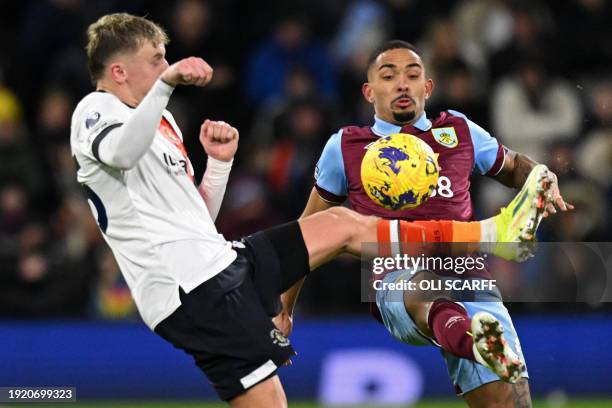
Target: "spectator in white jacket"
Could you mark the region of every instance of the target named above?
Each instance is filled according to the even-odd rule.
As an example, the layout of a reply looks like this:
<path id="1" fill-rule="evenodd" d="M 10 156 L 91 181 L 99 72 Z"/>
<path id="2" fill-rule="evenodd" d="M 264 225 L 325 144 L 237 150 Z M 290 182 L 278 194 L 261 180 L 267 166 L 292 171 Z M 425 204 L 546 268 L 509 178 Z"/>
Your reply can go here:
<path id="1" fill-rule="evenodd" d="M 534 160 L 545 163 L 550 162 L 552 158 L 547 154 L 547 149 L 551 144 L 568 141 L 577 136 L 581 126 L 582 111 L 580 102 L 575 92 L 568 83 L 560 79 L 547 77 L 546 69 L 543 61 L 536 57 L 531 56 L 518 63 L 515 74 L 502 80 L 494 90 L 492 98 L 492 121 L 496 136 L 513 149 L 529 153 Z"/>

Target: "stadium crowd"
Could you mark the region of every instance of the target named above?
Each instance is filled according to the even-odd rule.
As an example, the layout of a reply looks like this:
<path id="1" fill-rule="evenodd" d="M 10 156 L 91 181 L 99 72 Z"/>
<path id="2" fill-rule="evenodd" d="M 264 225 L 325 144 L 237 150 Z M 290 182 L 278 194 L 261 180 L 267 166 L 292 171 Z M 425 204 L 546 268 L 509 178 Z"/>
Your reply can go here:
<path id="1" fill-rule="evenodd" d="M 202 56 L 215 69 L 212 83 L 207 88 L 177 87 L 169 105 L 182 130 L 197 175 L 203 171 L 206 158 L 196 136 L 201 122 L 206 118 L 228 121 L 240 130 L 241 143 L 218 223 L 219 229 L 230 240 L 262 228 L 298 217 L 313 185 L 313 168 L 328 137 L 345 123 L 370 124 L 373 110 L 361 95 L 367 59 L 373 48 L 385 39 L 400 38 L 418 45 L 436 85 L 427 109 L 430 117 L 445 109 L 456 109 L 489 131 L 503 143 L 549 165 L 558 175 L 565 199 L 576 205 L 576 211 L 556 216 L 544 224 L 540 239 L 551 241 L 611 241 L 612 148 L 612 5 L 606 0 L 531 1 L 495 0 L 384 0 L 300 1 L 179 0 L 172 2 L 137 0 L 123 1 L 33 0 L 0 3 L 0 315 L 7 317 L 80 316 L 115 319 L 136 317 L 129 291 L 97 227 L 75 177 L 75 168 L 69 145 L 71 115 L 77 101 L 93 89 L 87 73 L 84 46 L 86 27 L 104 13 L 123 11 L 147 16 L 166 28 L 171 38 L 166 57 L 171 62 L 190 55 Z M 326 273 L 313 274 L 298 305 L 305 313 L 365 311 L 366 307 L 359 302 L 359 264 L 347 258 L 325 265 Z M 473 192 L 478 218 L 492 216 L 513 193 L 482 177 L 473 178 Z"/>

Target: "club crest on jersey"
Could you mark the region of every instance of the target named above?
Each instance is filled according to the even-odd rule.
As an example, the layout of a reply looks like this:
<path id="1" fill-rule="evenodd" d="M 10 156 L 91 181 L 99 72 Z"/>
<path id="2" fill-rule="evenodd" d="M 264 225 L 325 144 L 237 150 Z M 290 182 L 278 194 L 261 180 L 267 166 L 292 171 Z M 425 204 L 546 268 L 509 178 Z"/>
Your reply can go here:
<path id="1" fill-rule="evenodd" d="M 435 140 L 441 145 L 448 148 L 455 148 L 458 144 L 458 138 L 455 131 L 454 127 L 446 127 L 442 128 L 438 128 L 432 129 L 432 133 Z"/>

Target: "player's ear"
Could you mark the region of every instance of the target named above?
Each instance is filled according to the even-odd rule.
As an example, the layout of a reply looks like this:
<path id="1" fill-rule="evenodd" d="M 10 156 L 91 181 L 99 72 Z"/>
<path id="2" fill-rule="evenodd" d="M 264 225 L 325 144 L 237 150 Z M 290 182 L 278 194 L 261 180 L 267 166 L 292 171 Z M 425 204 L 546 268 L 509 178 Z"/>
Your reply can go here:
<path id="1" fill-rule="evenodd" d="M 112 62 L 109 67 L 108 70 L 110 78 L 116 83 L 121 84 L 125 83 L 127 79 L 127 73 L 122 63 L 120 62 Z"/>
<path id="2" fill-rule="evenodd" d="M 368 82 L 367 82 L 362 85 L 362 93 L 365 99 L 370 103 L 374 103 L 373 91 L 372 88 Z"/>
<path id="3" fill-rule="evenodd" d="M 426 90 L 425 95 L 425 99 L 429 99 L 429 98 L 431 95 L 434 87 L 434 83 L 432 79 L 431 78 L 426 80 L 425 89 Z"/>

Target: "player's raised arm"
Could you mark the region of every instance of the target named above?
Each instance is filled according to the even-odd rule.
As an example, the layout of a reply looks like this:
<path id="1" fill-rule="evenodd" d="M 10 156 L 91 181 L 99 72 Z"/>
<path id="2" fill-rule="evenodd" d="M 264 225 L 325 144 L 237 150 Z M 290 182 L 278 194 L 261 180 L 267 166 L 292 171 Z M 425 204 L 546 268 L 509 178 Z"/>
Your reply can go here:
<path id="1" fill-rule="evenodd" d="M 452 115 L 462 117 L 466 120 L 474 146 L 475 166 L 481 173 L 489 176 L 509 187 L 520 188 L 524 185 L 531 171 L 539 164 L 527 155 L 509 149 L 501 144 L 485 130 L 470 120 L 460 112 L 449 110 Z M 556 176 L 552 171 L 548 171 L 552 182 L 550 189 L 551 199 L 547 206 L 544 217 L 557 212 L 556 208 L 562 211 L 566 211 L 574 209 L 573 205 L 564 201 L 560 193 Z"/>
<path id="2" fill-rule="evenodd" d="M 239 133 L 237 129 L 222 121 L 213 121 L 207 120 L 201 125 L 200 136 L 200 141 L 208 157 L 207 167 L 198 190 L 205 202 L 211 217 L 214 221 L 218 214 L 222 202 L 233 161 L 233 158 L 237 150 L 239 137 Z"/>
<path id="3" fill-rule="evenodd" d="M 503 184 L 513 187 L 519 187 L 525 182 L 531 170 L 539 164 L 524 154 L 507 149 L 506 157 L 503 166 L 498 174 L 494 178 Z M 557 177 L 554 173 L 549 171 L 552 182 L 549 191 L 551 197 L 547 205 L 544 217 L 557 212 L 557 209 L 564 211 L 573 210 L 574 206 L 563 199 L 559 189 Z"/>
<path id="4" fill-rule="evenodd" d="M 212 78 L 213 70 L 203 59 L 195 57 L 189 57 L 178 62 L 168 67 L 161 76 L 161 79 L 168 84 L 174 87 L 177 85 L 191 85 L 203 87 L 207 85 Z"/>
<path id="5" fill-rule="evenodd" d="M 112 129 L 103 136 L 98 145 L 98 153 L 101 161 L 109 166 L 121 169 L 129 169 L 135 166 L 140 159 L 150 147 L 163 114 L 173 90 L 176 85 L 186 85 L 205 86 L 212 77 L 212 68 L 200 58 L 191 57 L 177 62 L 166 69 L 140 102 L 136 99 L 137 106 L 133 113 L 125 123 Z M 111 65 L 108 77 L 100 84 L 99 89 L 108 90 L 125 102 L 136 93 L 130 89 L 119 88 L 124 84 L 123 79 L 115 70 L 121 70 L 120 66 Z"/>

